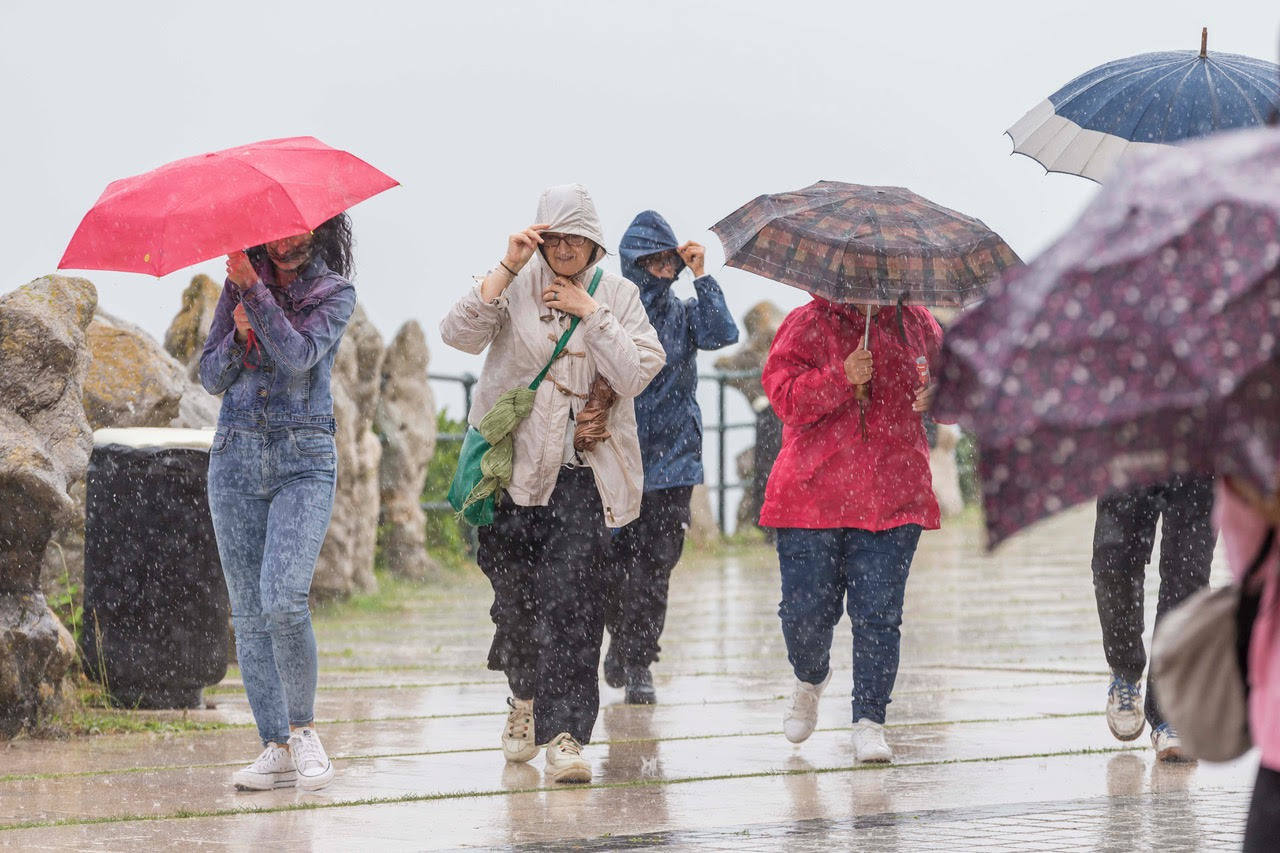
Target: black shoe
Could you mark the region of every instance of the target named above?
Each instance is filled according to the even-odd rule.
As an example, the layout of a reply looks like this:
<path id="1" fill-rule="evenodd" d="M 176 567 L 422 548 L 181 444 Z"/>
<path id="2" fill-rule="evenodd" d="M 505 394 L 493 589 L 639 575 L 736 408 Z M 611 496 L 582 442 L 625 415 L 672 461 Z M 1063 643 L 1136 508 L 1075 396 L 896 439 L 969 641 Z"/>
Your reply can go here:
<path id="1" fill-rule="evenodd" d="M 614 646 L 611 640 L 610 646 L 603 663 L 604 680 L 610 687 L 621 688 L 626 684 L 626 676 L 623 664 L 616 654 Z"/>
<path id="2" fill-rule="evenodd" d="M 625 701 L 629 704 L 656 704 L 656 692 L 654 687 L 650 670 L 648 666 L 642 667 L 627 667 L 625 671 L 626 683 L 626 690 Z"/>

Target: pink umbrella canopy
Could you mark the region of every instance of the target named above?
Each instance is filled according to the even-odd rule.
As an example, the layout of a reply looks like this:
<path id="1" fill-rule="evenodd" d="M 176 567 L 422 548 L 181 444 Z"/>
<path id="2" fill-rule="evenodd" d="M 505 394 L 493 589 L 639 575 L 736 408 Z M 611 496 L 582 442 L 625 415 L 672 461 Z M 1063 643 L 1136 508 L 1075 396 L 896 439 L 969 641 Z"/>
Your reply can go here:
<path id="1" fill-rule="evenodd" d="M 363 200 L 398 185 L 397 181 L 350 153 L 329 146 L 312 137 L 295 137 L 264 141 L 178 160 L 143 174 L 111 182 L 81 222 L 58 265 L 60 269 L 87 269 L 138 272 L 159 276 L 232 252 L 308 231 Z"/>

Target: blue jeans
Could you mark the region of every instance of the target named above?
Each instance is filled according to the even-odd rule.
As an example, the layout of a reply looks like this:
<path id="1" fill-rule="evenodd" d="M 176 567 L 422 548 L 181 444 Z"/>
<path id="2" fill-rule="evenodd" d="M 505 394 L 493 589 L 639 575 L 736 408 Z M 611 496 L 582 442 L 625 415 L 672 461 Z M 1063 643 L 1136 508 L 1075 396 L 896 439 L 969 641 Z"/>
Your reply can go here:
<path id="1" fill-rule="evenodd" d="M 852 623 L 853 661 L 852 721 L 866 718 L 882 724 L 898 670 L 902 609 L 908 572 L 922 528 L 917 525 L 906 525 L 879 532 L 850 528 L 816 529 L 778 528 L 777 547 L 780 562 L 782 595 L 779 611 L 790 663 L 798 680 L 817 684 L 827 677 L 834 626 L 839 622 L 847 594 L 847 608 Z"/>
<path id="2" fill-rule="evenodd" d="M 308 600 L 314 568 L 329 525 L 336 485 L 336 450 L 331 432 L 324 428 L 300 427 L 256 431 L 220 426 L 210 451 L 208 497 L 219 553 L 228 589 L 241 676 L 263 742 L 286 743 L 291 727 L 312 723 L 318 664 Z"/>

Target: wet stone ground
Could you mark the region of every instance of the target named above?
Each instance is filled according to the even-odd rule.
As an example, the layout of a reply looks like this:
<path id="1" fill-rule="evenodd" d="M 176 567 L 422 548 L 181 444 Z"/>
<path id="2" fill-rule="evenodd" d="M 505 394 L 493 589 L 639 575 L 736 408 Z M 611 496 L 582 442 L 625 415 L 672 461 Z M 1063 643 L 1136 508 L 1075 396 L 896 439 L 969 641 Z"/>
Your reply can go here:
<path id="1" fill-rule="evenodd" d="M 1125 745 L 1110 738 L 1102 712 L 1107 680 L 1088 569 L 1092 512 L 1066 514 L 1013 541 L 992 558 L 980 553 L 978 527 L 965 523 L 923 537 L 908 587 L 901 674 L 889 713 L 888 739 L 898 758 L 892 767 L 858 767 L 849 738 L 850 644 L 846 620 L 837 631 L 834 679 L 822 701 L 818 732 L 798 748 L 781 737 L 781 714 L 792 683 L 776 616 L 778 578 L 772 552 L 762 547 L 721 555 L 689 554 L 675 572 L 662 660 L 654 668 L 661 705 L 623 706 L 621 692 L 604 686 L 596 739 L 588 749 L 597 778 L 590 787 L 552 788 L 543 779 L 541 764 L 505 765 L 497 748 L 507 693 L 501 676 L 483 669 L 489 636 L 488 589 L 476 573 L 443 589 L 422 589 L 389 610 L 347 609 L 317 617 L 323 668 L 317 706 L 320 729 L 339 772 L 323 792 L 237 793 L 227 778 L 259 750 L 237 672 L 208 694 L 217 707 L 194 716 L 231 725 L 218 731 L 114 735 L 49 742 L 21 740 L 0 748 L 0 848 L 105 850 L 191 848 L 306 850 L 501 848 L 558 850 L 665 849 L 796 850 L 1201 850 L 1238 848 L 1256 757 L 1225 765 L 1156 763 L 1146 737 Z M 1154 612 L 1154 579 L 1148 578 L 1149 612 Z"/>

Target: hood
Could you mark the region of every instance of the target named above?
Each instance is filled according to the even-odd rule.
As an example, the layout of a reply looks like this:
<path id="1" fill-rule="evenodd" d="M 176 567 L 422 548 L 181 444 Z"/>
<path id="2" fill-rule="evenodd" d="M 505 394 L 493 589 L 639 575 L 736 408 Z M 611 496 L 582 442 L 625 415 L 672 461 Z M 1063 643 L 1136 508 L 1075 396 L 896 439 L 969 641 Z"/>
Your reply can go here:
<path id="1" fill-rule="evenodd" d="M 549 187 L 541 193 L 534 222 L 547 224 L 550 232 L 583 236 L 593 241 L 601 250 L 587 267 L 589 269 L 607 254 L 601 222 L 590 194 L 584 186 L 575 183 Z"/>
<path id="2" fill-rule="evenodd" d="M 620 243 L 619 252 L 623 276 L 636 284 L 645 292 L 656 289 L 665 290 L 674 282 L 659 279 L 651 275 L 638 264 L 639 259 L 648 255 L 677 248 L 678 244 L 674 231 L 664 217 L 651 209 L 638 214 L 628 227 Z M 676 270 L 677 277 L 685 266 L 681 261 Z"/>

